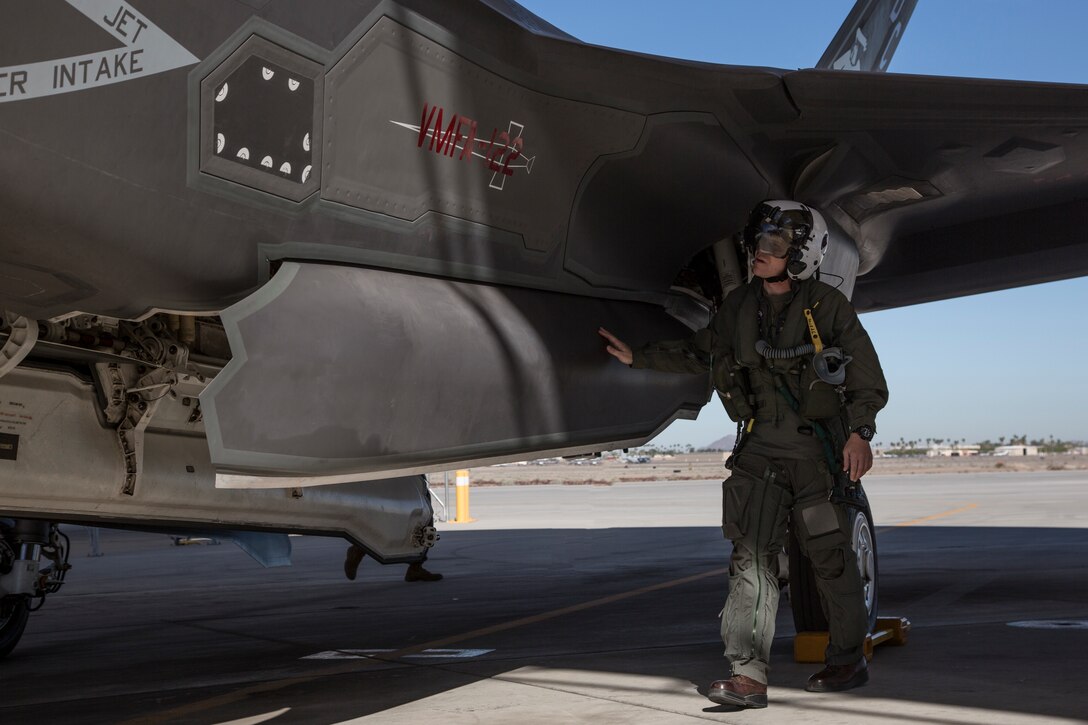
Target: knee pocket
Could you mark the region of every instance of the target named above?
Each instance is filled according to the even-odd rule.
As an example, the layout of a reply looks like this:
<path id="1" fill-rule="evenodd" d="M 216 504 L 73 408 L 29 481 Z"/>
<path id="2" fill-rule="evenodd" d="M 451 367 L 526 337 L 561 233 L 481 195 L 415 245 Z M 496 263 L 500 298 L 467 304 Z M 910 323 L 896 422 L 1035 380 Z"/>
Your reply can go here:
<path id="1" fill-rule="evenodd" d="M 826 552 L 834 557 L 834 570 L 830 566 L 822 573 L 816 572 L 817 576 L 824 581 L 824 584 L 833 595 L 842 596 L 852 596 L 863 590 L 859 571 L 856 565 L 852 550 L 846 549 L 838 549 Z"/>
<path id="2" fill-rule="evenodd" d="M 847 562 L 846 552 L 840 547 L 831 547 L 826 549 L 811 551 L 809 555 L 809 559 L 816 577 L 830 582 L 840 579 L 843 575 Z"/>
<path id="3" fill-rule="evenodd" d="M 794 509 L 792 517 L 792 525 L 801 548 L 811 558 L 812 553 L 829 549 L 843 545 L 849 545 L 849 539 L 846 533 L 844 517 L 839 508 L 827 500 L 818 501 L 801 504 Z"/>
<path id="4" fill-rule="evenodd" d="M 825 500 L 812 505 L 804 506 L 798 510 L 800 522 L 806 539 L 811 540 L 822 538 L 842 529 L 839 512 L 836 506 L 829 501 Z"/>

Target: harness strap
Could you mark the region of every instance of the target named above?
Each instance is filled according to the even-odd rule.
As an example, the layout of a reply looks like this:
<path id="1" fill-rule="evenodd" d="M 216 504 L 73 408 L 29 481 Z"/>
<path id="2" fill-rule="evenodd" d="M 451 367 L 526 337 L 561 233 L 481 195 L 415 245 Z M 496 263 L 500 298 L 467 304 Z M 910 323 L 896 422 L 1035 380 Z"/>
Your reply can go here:
<path id="1" fill-rule="evenodd" d="M 856 485 L 849 481 L 841 471 L 842 461 L 836 453 L 831 433 L 822 422 L 812 421 L 814 431 L 821 442 L 831 475 L 832 486 L 827 499 L 833 503 L 864 509 L 864 502 Z M 784 380 L 779 376 L 775 376 L 777 391 L 786 401 L 794 411 L 799 411 L 800 406 L 799 402 L 786 385 Z"/>

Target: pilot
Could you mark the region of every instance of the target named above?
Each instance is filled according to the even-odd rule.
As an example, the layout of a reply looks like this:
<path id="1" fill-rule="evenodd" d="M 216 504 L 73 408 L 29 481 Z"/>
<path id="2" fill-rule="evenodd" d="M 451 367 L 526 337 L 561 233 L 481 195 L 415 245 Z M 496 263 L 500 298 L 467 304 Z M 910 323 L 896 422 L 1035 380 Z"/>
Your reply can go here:
<path id="1" fill-rule="evenodd" d="M 819 211 L 793 201 L 764 201 L 753 210 L 744 233 L 752 280 L 729 293 L 708 327 L 683 340 L 649 343 L 635 350 L 601 327 L 610 354 L 630 367 L 693 373 L 711 371 L 715 387 L 731 419 L 738 423 L 738 442 L 727 465 L 732 474 L 723 484 L 723 534 L 733 542 L 728 593 L 720 627 L 732 676 L 712 683 L 707 696 L 716 703 L 751 708 L 766 707 L 769 656 L 779 596 L 779 554 L 786 540 L 788 518 L 812 565 L 821 602 L 829 620 L 829 644 L 825 652 L 826 667 L 809 678 L 806 690 L 818 692 L 843 691 L 863 685 L 870 679 L 863 648 L 869 625 L 859 570 L 851 547 L 845 498 L 830 494 L 843 490 L 842 474 L 835 478 L 833 465 L 855 483 L 871 468 L 875 416 L 888 400 L 887 387 L 877 354 L 852 305 L 843 294 L 816 278 L 828 244 L 827 226 Z"/>

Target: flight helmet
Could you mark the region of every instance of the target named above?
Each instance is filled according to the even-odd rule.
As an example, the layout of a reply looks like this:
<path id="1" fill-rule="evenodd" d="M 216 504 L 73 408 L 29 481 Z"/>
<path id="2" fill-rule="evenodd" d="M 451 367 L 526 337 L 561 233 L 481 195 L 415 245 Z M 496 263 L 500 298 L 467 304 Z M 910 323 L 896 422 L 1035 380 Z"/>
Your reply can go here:
<path id="1" fill-rule="evenodd" d="M 793 280 L 803 280 L 813 276 L 823 260 L 828 246 L 828 228 L 821 214 L 815 209 L 799 202 L 787 200 L 766 200 L 757 205 L 751 213 L 744 231 L 744 243 L 751 259 L 758 249 L 787 260 L 786 275 Z"/>

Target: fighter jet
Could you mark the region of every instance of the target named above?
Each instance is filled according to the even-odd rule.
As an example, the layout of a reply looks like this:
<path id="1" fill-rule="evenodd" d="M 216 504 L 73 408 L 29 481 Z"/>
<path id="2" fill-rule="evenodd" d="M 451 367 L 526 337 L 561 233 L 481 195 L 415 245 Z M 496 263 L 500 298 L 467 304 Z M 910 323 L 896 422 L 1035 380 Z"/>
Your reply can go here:
<path id="1" fill-rule="evenodd" d="M 423 473 L 458 467 L 627 447 L 643 443 L 678 417 L 692 417 L 712 394 L 708 378 L 624 370 L 602 354 L 595 329 L 602 324 L 628 341 L 679 337 L 707 321 L 715 303 L 746 275 L 735 239 L 749 209 L 763 198 L 794 198 L 821 209 L 832 227 L 831 252 L 822 270 L 863 312 L 1085 274 L 1088 268 L 1086 193 L 1088 95 L 1082 86 L 884 74 L 915 0 L 859 0 L 816 69 L 799 70 L 713 65 L 584 45 L 510 0 L 239 0 L 41 0 L 7 8 L 0 29 L 0 497 L 1 655 L 19 639 L 29 597 L 43 597 L 63 582 L 67 550 L 58 521 L 181 532 L 227 530 L 266 564 L 287 557 L 286 531 L 345 536 L 382 562 L 416 561 L 436 537 Z"/>

